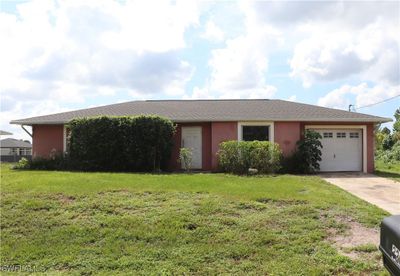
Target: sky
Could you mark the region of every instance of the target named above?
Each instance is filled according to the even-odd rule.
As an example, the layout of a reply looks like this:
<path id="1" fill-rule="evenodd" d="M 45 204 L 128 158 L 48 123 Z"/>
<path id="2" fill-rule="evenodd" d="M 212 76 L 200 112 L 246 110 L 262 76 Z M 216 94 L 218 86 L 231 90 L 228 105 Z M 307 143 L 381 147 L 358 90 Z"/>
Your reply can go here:
<path id="1" fill-rule="evenodd" d="M 400 1 L 287 1 L 223 1 L 127 1 L 77 0 L 59 1 L 53 0 L 19 1 L 0 0 L 0 95 L 1 104 L 0 129 L 12 132 L 15 138 L 27 139 L 31 138 L 18 126 L 8 124 L 12 120 L 134 100 L 159 99 L 195 99 L 268 98 L 288 100 L 347 110 L 350 103 L 356 107 L 355 111 L 386 117 L 393 117 L 394 112 L 400 105 L 400 97 L 368 108 L 362 107 L 382 101 L 400 94 Z"/>

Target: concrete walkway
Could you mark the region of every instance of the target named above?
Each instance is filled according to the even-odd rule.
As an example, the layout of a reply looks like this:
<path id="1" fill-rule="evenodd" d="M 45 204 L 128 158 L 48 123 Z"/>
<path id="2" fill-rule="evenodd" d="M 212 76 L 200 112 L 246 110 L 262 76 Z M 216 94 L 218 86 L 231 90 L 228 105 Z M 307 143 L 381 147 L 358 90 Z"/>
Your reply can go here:
<path id="1" fill-rule="evenodd" d="M 393 214 L 400 214 L 400 183 L 390 179 L 376 176 L 377 175 L 358 173 L 327 173 L 325 174 L 320 174 L 321 178 L 353 194 L 358 197 L 379 207 Z"/>

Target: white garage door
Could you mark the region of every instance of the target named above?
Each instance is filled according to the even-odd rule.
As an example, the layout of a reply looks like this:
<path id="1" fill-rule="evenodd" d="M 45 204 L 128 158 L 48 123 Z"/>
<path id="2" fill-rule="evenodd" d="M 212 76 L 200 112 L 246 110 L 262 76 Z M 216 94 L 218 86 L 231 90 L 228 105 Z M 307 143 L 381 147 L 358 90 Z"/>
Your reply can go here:
<path id="1" fill-rule="evenodd" d="M 320 166 L 320 170 L 325 172 L 338 171 L 362 171 L 362 130 L 358 129 L 316 129 L 316 131 L 320 133 L 322 137 L 321 141 L 323 146 Z"/>

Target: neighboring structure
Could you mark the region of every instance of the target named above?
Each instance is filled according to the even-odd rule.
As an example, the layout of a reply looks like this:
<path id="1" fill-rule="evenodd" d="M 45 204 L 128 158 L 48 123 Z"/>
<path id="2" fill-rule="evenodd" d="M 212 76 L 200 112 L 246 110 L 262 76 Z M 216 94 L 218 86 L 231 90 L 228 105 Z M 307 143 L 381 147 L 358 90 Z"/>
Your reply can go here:
<path id="1" fill-rule="evenodd" d="M 13 134 L 11 133 L 6 131 L 0 130 L 0 136 L 11 135 Z"/>
<path id="2" fill-rule="evenodd" d="M 29 141 L 19 140 L 11 138 L 7 138 L 7 139 L 0 140 L 0 149 L 1 153 L 0 156 L 2 162 L 17 162 L 23 157 L 30 159 L 32 155 L 32 145 Z"/>
<path id="3" fill-rule="evenodd" d="M 12 124 L 28 125 L 32 126 L 33 136 L 33 156 L 48 156 L 53 149 L 61 152 L 66 150 L 66 124 L 74 118 L 107 115 L 116 116 L 150 114 L 169 118 L 177 124 L 177 131 L 174 138 L 175 144 L 170 163 L 170 170 L 176 170 L 181 168 L 177 161 L 180 147 L 188 147 L 193 149 L 193 165 L 195 169 L 210 170 L 217 170 L 217 152 L 221 142 L 229 140 L 268 140 L 278 143 L 281 147 L 284 155 L 288 156 L 295 150 L 296 142 L 300 139 L 305 129 L 313 129 L 321 133 L 323 145 L 321 167 L 321 171 L 353 171 L 372 172 L 374 168 L 374 124 L 391 121 L 391 119 L 358 113 L 310 105 L 279 100 L 161 100 L 159 101 L 135 101 L 55 114 L 11 121 Z"/>

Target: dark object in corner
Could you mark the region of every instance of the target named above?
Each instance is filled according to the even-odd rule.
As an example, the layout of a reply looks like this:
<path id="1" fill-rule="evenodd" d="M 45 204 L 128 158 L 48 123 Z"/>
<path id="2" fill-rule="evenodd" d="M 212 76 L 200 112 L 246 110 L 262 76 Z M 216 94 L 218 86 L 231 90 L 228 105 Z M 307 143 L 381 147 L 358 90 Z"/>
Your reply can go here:
<path id="1" fill-rule="evenodd" d="M 380 240 L 380 244 L 379 248 L 383 255 L 383 263 L 386 269 L 393 275 L 400 275 L 400 215 L 395 215 L 393 216 L 387 217 L 382 221 L 381 226 Z"/>

